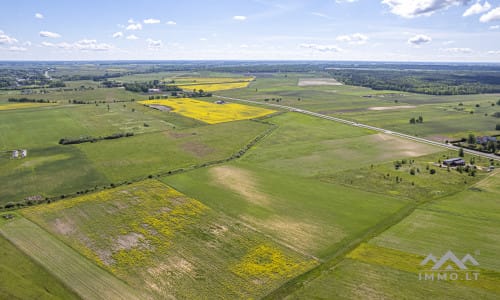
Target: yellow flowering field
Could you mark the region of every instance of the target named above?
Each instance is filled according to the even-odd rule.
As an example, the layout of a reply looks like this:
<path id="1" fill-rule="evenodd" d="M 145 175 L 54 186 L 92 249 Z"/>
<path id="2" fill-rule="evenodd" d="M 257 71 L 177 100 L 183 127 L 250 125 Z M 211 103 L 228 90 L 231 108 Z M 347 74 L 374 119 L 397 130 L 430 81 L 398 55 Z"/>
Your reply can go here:
<path id="1" fill-rule="evenodd" d="M 11 103 L 3 105 L 0 105 L 0 111 L 7 110 L 11 110 L 27 108 L 31 108 L 48 106 L 57 105 L 54 103 L 31 103 L 27 102 L 27 103 Z"/>
<path id="2" fill-rule="evenodd" d="M 229 78 L 225 77 L 180 77 L 178 78 L 174 78 L 177 86 L 187 91 L 198 90 L 202 90 L 206 92 L 212 92 L 217 91 L 234 89 L 243 88 L 247 87 L 252 80 L 254 80 L 254 77 Z"/>
<path id="3" fill-rule="evenodd" d="M 219 104 L 197 100 L 189 98 L 171 98 L 173 99 L 155 100 L 149 100 L 139 101 L 139 103 L 146 105 L 161 105 L 169 107 L 173 109 L 173 111 L 187 117 L 199 120 L 209 124 L 213 124 L 239 120 L 251 119 L 261 117 L 275 112 L 275 111 L 258 107 L 243 105 L 242 104 L 230 103 Z"/>
<path id="4" fill-rule="evenodd" d="M 93 262 L 141 293 L 148 296 L 143 299 L 205 299 L 208 291 L 213 299 L 257 299 L 269 293 L 291 278 L 315 266 L 319 262 L 278 244 L 249 226 L 242 225 L 241 221 L 221 213 L 157 180 L 147 180 L 117 187 L 45 205 L 35 206 L 22 210 L 21 214 L 81 254 L 82 259 Z M 60 272 L 65 273 L 63 265 Z"/>

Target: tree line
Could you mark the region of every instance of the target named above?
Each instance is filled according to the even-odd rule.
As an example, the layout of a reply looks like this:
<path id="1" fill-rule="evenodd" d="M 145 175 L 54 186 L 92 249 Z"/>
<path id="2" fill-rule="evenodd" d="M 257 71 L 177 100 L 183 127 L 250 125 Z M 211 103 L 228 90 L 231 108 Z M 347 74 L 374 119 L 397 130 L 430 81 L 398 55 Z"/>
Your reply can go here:
<path id="1" fill-rule="evenodd" d="M 62 138 L 59 140 L 59 144 L 64 145 L 78 144 L 85 143 L 89 143 L 87 142 L 93 143 L 102 140 L 108 140 L 134 136 L 134 133 L 130 132 L 126 132 L 128 133 L 115 133 L 111 135 L 102 137 L 99 137 L 85 136 L 77 138 Z"/>

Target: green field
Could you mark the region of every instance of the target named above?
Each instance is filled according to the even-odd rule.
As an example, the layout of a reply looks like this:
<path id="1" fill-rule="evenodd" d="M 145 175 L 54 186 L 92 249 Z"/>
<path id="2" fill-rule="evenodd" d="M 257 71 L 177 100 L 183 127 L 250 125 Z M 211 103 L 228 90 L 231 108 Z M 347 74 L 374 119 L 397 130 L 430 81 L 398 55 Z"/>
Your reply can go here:
<path id="1" fill-rule="evenodd" d="M 81 297 L 87 299 L 143 299 L 143 295 L 138 293 L 124 283 L 82 256 L 77 252 L 33 223 L 21 217 L 17 217 L 13 220 L 1 225 L 0 229 L 0 233 L 22 251 L 27 254 L 35 261 L 53 275 L 61 282 L 72 290 Z"/>
<path id="2" fill-rule="evenodd" d="M 297 275 L 316 265 L 317 261 L 302 255 L 268 237 L 244 223 L 223 214 L 156 181 L 147 181 L 70 200 L 24 210 L 23 215 L 37 223 L 112 274 L 128 283 L 136 290 L 158 299 L 174 298 L 205 299 L 208 292 L 213 298 L 238 298 L 261 297 L 288 279 Z M 11 226 L 1 231 L 12 237 L 26 230 L 12 222 Z M 69 286 L 77 290 L 79 282 L 68 282 Z M 87 259 L 74 258 L 83 264 Z M 52 235 L 45 233 L 48 238 Z"/>
<path id="3" fill-rule="evenodd" d="M 58 101 L 56 105 L 0 111 L 0 209 L 18 209 L 13 220 L 0 219 L 0 298 L 27 299 L 77 298 L 94 299 L 376 299 L 496 299 L 500 296 L 499 228 L 500 171 L 487 172 L 490 160 L 465 154 L 464 160 L 475 164 L 467 171 L 439 166 L 444 159 L 458 156 L 457 152 L 357 127 L 294 112 L 280 112 L 260 119 L 208 124 L 171 112 L 156 110 L 134 102 L 152 95 L 133 94 L 120 88 L 100 88 L 96 80 L 67 81 L 67 88 L 42 90 L 25 97 Z M 288 105 L 439 141 L 464 137 L 470 132 L 477 136 L 494 133 L 497 95 L 432 96 L 340 85 L 298 86 L 299 79 L 327 78 L 329 73 L 321 72 L 258 73 L 247 88 L 213 92 L 220 95 Z M 475 282 L 419 281 L 420 263 L 430 252 L 439 257 L 451 249 L 460 259 L 468 252 L 478 260 L 481 278 Z M 148 73 L 146 67 L 137 67 L 146 73 L 111 78 L 124 83 L 174 79 L 177 83 L 247 77 L 255 74 L 181 71 Z M 131 66 L 88 65 L 78 66 L 82 74 L 127 73 Z M 133 136 L 67 145 L 58 144 L 60 139 L 99 138 L 118 133 L 133 133 Z M 8 105 L 7 98 L 25 96 L 26 91 L 0 91 L 0 105 Z M 11 158 L 14 149 L 28 149 L 27 158 Z M 78 75 L 76 71 L 62 67 L 53 74 Z M 422 124 L 409 124 L 409 118 L 423 116 Z M 69 100 L 90 100 L 91 104 L 72 104 Z M 196 99 L 212 103 L 217 99 L 205 97 Z"/>
<path id="4" fill-rule="evenodd" d="M 0 298 L 5 299 L 78 299 L 78 297 L 49 273 L 34 262 L 28 256 L 21 252 L 7 240 L 0 236 L 0 254 L 2 258 L 2 263 L 0 266 Z"/>
<path id="5" fill-rule="evenodd" d="M 269 78 L 259 78 L 247 88 L 229 91 L 222 91 L 215 93 L 226 96 L 261 101 L 268 99 L 268 103 L 276 103 L 272 99 L 281 98 L 280 104 L 287 105 L 339 117 L 358 122 L 419 136 L 428 137 L 441 142 L 467 136 L 468 131 L 473 131 L 478 135 L 495 133 L 495 125 L 499 121 L 491 115 L 499 110 L 498 106 L 491 106 L 497 102 L 499 95 L 494 94 L 444 96 L 438 96 L 415 94 L 393 91 L 375 91 L 367 88 L 351 86 L 297 86 L 299 78 L 309 78 L 310 74 L 292 74 L 274 75 Z M 375 107 L 394 107 L 396 106 L 416 106 L 412 108 L 403 108 L 392 110 L 370 110 Z M 410 119 L 420 115 L 425 119 L 423 124 L 409 124 Z M 317 74 L 321 77 L 328 77 L 324 74 Z"/>

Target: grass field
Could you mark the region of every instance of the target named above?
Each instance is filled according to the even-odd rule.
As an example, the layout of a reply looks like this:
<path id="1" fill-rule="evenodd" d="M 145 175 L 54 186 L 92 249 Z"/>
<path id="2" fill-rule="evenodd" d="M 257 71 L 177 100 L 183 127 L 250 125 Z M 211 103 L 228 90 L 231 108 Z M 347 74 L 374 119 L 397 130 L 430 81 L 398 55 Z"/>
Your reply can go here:
<path id="1" fill-rule="evenodd" d="M 80 299 L 74 293 L 60 283 L 56 278 L 30 259 L 28 256 L 21 252 L 12 244 L 0 235 L 0 298 L 5 299 Z"/>
<path id="2" fill-rule="evenodd" d="M 189 98 L 173 98 L 175 99 L 163 100 L 149 100 L 139 101 L 140 104 L 149 105 L 153 104 L 160 105 L 172 108 L 175 113 L 211 124 L 215 124 L 225 122 L 258 118 L 273 113 L 275 111 L 258 107 L 231 103 L 218 104 L 210 102 L 201 101 Z"/>
<path id="3" fill-rule="evenodd" d="M 239 89 L 247 87 L 254 77 L 175 77 L 177 78 L 172 78 L 177 86 L 187 91 L 197 91 L 202 90 L 206 92 L 212 92 L 226 90 Z"/>
<path id="4" fill-rule="evenodd" d="M 442 299 L 497 299 L 500 294 L 500 267 L 497 255 L 500 224 L 498 220 L 498 205 L 500 180 L 497 174 L 491 174 L 466 190 L 423 205 L 398 224 L 366 244 L 362 244 L 348 255 L 336 268 L 324 273 L 288 298 L 326 297 L 332 293 L 340 298 L 367 297 L 398 299 L 402 297 L 413 299 L 432 296 Z M 420 266 L 420 262 L 430 253 L 438 257 L 450 249 L 460 258 L 469 253 L 479 262 L 479 266 L 471 268 L 479 273 L 479 280 L 439 281 L 420 281 L 418 275 L 424 267 Z M 394 289 L 393 286 L 406 286 L 403 290 Z"/>
<path id="5" fill-rule="evenodd" d="M 111 182 L 121 180 L 133 179 L 180 168 L 184 168 L 210 161 L 224 159 L 236 153 L 257 136 L 270 127 L 266 124 L 249 121 L 238 121 L 186 129 L 139 135 L 125 139 L 120 139 L 98 143 L 89 143 L 76 146 L 98 171 L 106 176 Z M 233 134 L 239 132 L 237 136 Z"/>
<path id="6" fill-rule="evenodd" d="M 247 89 L 221 91 L 216 94 L 271 103 L 276 103 L 272 99 L 280 99 L 279 104 L 287 105 L 335 116 L 363 123 L 409 134 L 427 137 L 440 141 L 467 136 L 468 131 L 473 131 L 478 135 L 495 133 L 496 118 L 492 117 L 493 113 L 499 111 L 498 106 L 494 105 L 499 98 L 498 94 L 443 96 L 424 95 L 393 91 L 377 91 L 366 88 L 353 86 L 298 86 L 298 83 L 305 75 L 289 73 L 285 75 L 276 74 L 265 78 L 256 78 Z M 373 107 L 391 107 L 395 106 L 416 106 L 412 108 L 404 108 L 393 110 L 369 110 Z M 409 119 L 423 115 L 424 123 L 415 125 L 409 124 Z M 321 73 L 316 76 L 325 77 Z"/>
<path id="7" fill-rule="evenodd" d="M 63 240 L 95 263 L 131 285 L 137 290 L 161 299 L 173 297 L 178 298 L 203 299 L 209 294 L 214 298 L 239 298 L 260 297 L 287 280 L 314 266 L 317 262 L 283 246 L 241 222 L 218 212 L 198 201 L 188 197 L 157 181 L 147 181 L 44 206 L 24 210 L 23 214 Z M 79 283 L 70 282 L 71 288 Z M 51 253 L 59 253 L 57 248 Z M 7 233 L 13 235 L 18 231 Z"/>
<path id="8" fill-rule="evenodd" d="M 29 256 L 82 298 L 87 299 L 144 299 L 144 295 L 139 294 L 133 289 L 124 283 L 82 256 L 74 250 L 30 221 L 21 217 L 16 217 L 15 219 L 0 226 L 0 233 L 18 248 Z"/>

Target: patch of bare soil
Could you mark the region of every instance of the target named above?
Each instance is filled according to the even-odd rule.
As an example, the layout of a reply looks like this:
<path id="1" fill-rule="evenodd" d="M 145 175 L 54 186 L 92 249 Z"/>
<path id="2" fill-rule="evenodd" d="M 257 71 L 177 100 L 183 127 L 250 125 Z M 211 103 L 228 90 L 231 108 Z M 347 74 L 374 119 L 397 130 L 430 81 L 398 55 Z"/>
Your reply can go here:
<path id="1" fill-rule="evenodd" d="M 64 235 L 70 235 L 76 232 L 76 226 L 73 221 L 65 217 L 61 217 L 63 218 L 59 218 L 55 219 L 52 225 L 53 229 L 58 233 Z"/>
<path id="2" fill-rule="evenodd" d="M 202 143 L 193 141 L 192 141 L 182 144 L 181 146 L 183 150 L 197 156 L 198 157 L 203 157 L 208 155 L 214 152 L 214 149 Z"/>
<path id="3" fill-rule="evenodd" d="M 138 247 L 138 246 L 142 245 L 144 240 L 144 236 L 142 234 L 134 233 L 136 232 L 132 232 L 125 235 L 119 235 L 115 241 L 114 250 L 127 250 Z"/>
<path id="4" fill-rule="evenodd" d="M 251 203 L 264 206 L 270 204 L 270 196 L 259 190 L 257 181 L 249 171 L 231 166 L 218 166 L 210 169 L 210 173 L 214 183 L 238 194 Z"/>

